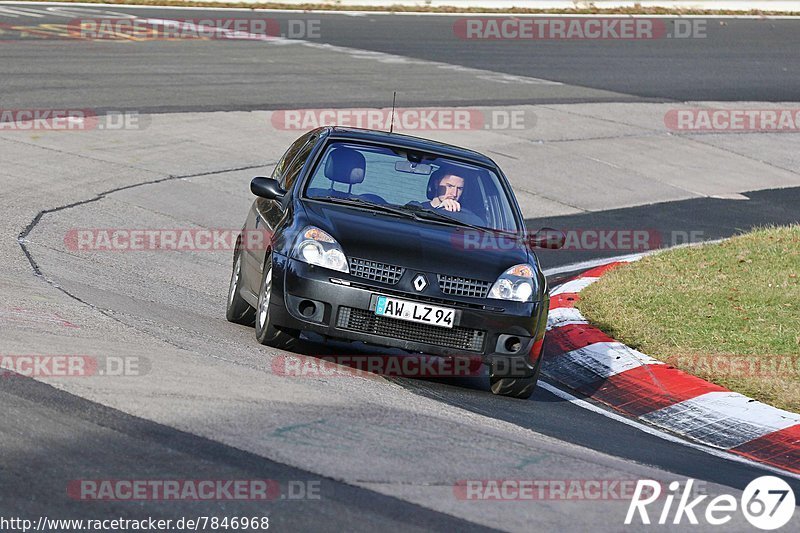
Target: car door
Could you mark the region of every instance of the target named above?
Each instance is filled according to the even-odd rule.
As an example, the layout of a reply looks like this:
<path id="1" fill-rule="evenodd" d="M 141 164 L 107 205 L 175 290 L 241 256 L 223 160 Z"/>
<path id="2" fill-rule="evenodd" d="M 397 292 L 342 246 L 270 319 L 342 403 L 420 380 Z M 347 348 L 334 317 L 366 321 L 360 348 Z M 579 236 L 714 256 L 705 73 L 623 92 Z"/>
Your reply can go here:
<path id="1" fill-rule="evenodd" d="M 289 191 L 313 149 L 318 139 L 318 134 L 315 130 L 301 137 L 292 144 L 278 163 L 270 177 L 277 180 L 283 189 Z M 258 197 L 254 202 L 247 220 L 248 229 L 265 234 L 265 240 L 272 236 L 288 213 L 287 209 L 288 201 L 282 202 Z M 255 246 L 245 252 L 249 258 L 247 281 L 252 293 L 257 294 L 263 273 L 263 267 L 270 243 L 266 242 L 264 246 Z"/>

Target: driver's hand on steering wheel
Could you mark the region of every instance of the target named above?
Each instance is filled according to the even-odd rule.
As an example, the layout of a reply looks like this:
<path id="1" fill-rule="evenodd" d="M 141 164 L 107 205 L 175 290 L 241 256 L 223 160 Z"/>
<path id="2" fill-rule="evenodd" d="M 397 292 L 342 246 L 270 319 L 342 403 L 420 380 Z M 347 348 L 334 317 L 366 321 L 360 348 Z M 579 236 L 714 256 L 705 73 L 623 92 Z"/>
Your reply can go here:
<path id="1" fill-rule="evenodd" d="M 454 199 L 447 198 L 443 200 L 439 200 L 437 205 L 433 206 L 436 208 L 443 208 L 448 211 L 456 212 L 461 210 L 461 206 L 459 202 Z"/>

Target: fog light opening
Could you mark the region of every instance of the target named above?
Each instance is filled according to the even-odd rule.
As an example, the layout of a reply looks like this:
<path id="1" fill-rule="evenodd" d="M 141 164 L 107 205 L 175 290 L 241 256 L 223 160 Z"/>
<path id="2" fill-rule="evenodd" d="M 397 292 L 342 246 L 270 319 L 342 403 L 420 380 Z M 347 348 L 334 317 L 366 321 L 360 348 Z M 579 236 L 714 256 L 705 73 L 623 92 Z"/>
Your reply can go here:
<path id="1" fill-rule="evenodd" d="M 315 303 L 309 300 L 302 300 L 299 305 L 299 311 L 301 315 L 307 318 L 310 318 L 314 316 L 316 312 L 316 307 Z"/>
<path id="2" fill-rule="evenodd" d="M 507 352 L 514 353 L 518 352 L 521 348 L 521 340 L 517 337 L 511 336 L 513 337 L 508 337 L 505 341 L 504 346 Z"/>

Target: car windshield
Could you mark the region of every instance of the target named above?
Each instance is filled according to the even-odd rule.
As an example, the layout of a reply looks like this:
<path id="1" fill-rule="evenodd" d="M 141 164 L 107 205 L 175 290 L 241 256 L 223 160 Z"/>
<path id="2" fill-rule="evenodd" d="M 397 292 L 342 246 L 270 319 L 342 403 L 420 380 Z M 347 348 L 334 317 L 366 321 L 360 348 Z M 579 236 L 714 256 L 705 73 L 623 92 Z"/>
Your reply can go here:
<path id="1" fill-rule="evenodd" d="M 429 209 L 443 217 L 424 217 L 429 220 L 446 220 L 445 216 L 465 224 L 501 231 L 514 232 L 518 229 L 511 204 L 497 174 L 488 168 L 433 155 L 411 152 L 404 149 L 353 143 L 333 142 L 326 149 L 306 187 L 305 197 L 320 199 L 348 199 L 362 201 L 352 204 L 370 206 L 364 203 L 399 207 L 419 212 L 420 208 Z M 458 210 L 447 210 L 445 206 L 453 206 L 453 201 L 458 204 Z"/>

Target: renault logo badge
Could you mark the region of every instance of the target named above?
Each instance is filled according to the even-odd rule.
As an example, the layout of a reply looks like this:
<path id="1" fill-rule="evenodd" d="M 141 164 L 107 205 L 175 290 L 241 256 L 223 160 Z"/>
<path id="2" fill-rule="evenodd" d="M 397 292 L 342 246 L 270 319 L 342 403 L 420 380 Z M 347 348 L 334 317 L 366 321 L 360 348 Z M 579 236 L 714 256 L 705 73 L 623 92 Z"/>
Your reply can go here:
<path id="1" fill-rule="evenodd" d="M 412 284 L 414 288 L 417 292 L 421 292 L 426 288 L 428 283 L 425 276 L 422 274 L 417 274 L 413 280 Z"/>

